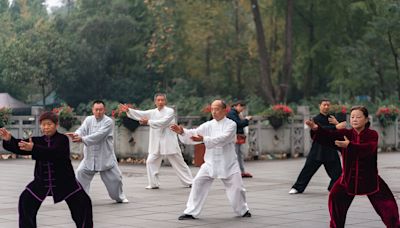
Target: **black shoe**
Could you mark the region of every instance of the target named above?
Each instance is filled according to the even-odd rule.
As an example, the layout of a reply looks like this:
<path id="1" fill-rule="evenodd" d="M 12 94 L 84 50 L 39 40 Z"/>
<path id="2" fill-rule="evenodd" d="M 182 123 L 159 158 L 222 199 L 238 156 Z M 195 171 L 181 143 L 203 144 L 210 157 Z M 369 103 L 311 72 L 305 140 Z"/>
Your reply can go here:
<path id="1" fill-rule="evenodd" d="M 187 214 L 184 214 L 180 216 L 179 215 L 178 220 L 192 220 L 197 219 L 191 215 Z"/>
<path id="2" fill-rule="evenodd" d="M 247 212 L 243 215 L 241 216 L 244 217 L 252 217 L 251 213 L 249 211 L 245 211 Z"/>

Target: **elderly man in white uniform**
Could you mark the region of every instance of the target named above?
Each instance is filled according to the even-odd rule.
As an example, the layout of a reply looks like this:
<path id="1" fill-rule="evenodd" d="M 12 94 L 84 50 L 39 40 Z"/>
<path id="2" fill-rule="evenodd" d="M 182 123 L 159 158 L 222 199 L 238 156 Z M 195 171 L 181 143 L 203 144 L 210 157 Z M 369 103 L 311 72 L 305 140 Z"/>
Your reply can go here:
<path id="1" fill-rule="evenodd" d="M 235 150 L 236 132 L 236 123 L 226 117 L 226 104 L 221 100 L 215 100 L 211 105 L 211 112 L 213 119 L 199 126 L 198 128 L 189 130 L 177 125 L 170 126 L 172 130 L 179 134 L 179 138 L 186 144 L 193 144 L 203 142 L 206 148 L 205 157 L 205 162 L 201 167 L 193 181 L 193 184 L 184 214 L 177 219 L 181 220 L 194 219 L 200 214 L 212 183 L 215 178 L 221 179 L 225 186 L 227 196 L 232 206 L 234 211 L 238 216 L 247 217 L 251 217 L 245 196 L 245 189 L 243 185 L 242 179 Z"/>
<path id="2" fill-rule="evenodd" d="M 103 101 L 98 100 L 93 102 L 92 110 L 93 115 L 87 117 L 79 128 L 73 133 L 67 133 L 67 135 L 71 137 L 73 142 L 80 142 L 84 144 L 84 157 L 76 171 L 76 177 L 81 184 L 85 191 L 89 194 L 90 184 L 94 176 L 98 171 L 107 189 L 109 196 L 118 203 L 127 203 L 129 202 L 122 190 L 122 174 L 119 168 L 114 151 L 113 138 L 114 124 L 112 119 L 105 115 L 105 105 Z"/>
<path id="3" fill-rule="evenodd" d="M 193 178 L 190 170 L 183 158 L 176 134 L 168 128 L 173 124 L 175 124 L 175 113 L 173 109 L 166 106 L 166 95 L 162 93 L 157 93 L 154 97 L 154 101 L 157 108 L 149 110 L 143 111 L 132 109 L 125 105 L 121 105 L 121 110 L 126 111 L 128 117 L 139 121 L 143 125 L 150 125 L 148 156 L 146 161 L 146 165 L 148 178 L 148 185 L 145 189 L 158 189 L 160 185 L 159 178 L 158 176 L 163 156 L 168 159 L 184 187 L 191 187 Z"/>

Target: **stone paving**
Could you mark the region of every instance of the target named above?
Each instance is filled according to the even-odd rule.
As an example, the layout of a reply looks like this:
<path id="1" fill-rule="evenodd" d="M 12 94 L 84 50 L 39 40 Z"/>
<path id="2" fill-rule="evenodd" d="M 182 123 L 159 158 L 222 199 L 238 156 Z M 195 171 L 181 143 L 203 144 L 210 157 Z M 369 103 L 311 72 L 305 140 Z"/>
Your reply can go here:
<path id="1" fill-rule="evenodd" d="M 290 188 L 304 164 L 305 158 L 297 159 L 260 161 L 252 161 L 246 162 L 247 170 L 253 174 L 254 178 L 244 180 L 247 191 L 247 199 L 253 218 L 239 218 L 234 215 L 225 195 L 223 184 L 218 180 L 214 182 L 201 215 L 198 220 L 186 221 L 178 221 L 177 219 L 184 209 L 190 189 L 181 186 L 171 167 L 163 166 L 160 174 L 161 188 L 157 190 L 145 190 L 147 179 L 144 165 L 133 165 L 123 164 L 119 166 L 123 172 L 124 190 L 131 203 L 126 204 L 117 204 L 109 199 L 104 185 L 97 174 L 93 180 L 90 194 L 93 203 L 94 221 L 94 228 L 124 228 L 128 227 L 165 228 L 196 227 L 262 228 L 266 227 L 275 228 L 301 227 L 316 228 L 328 227 L 329 217 L 327 206 L 328 192 L 326 188 L 329 181 L 324 169 L 320 168 L 303 194 L 288 195 Z M 0 228 L 13 228 L 18 227 L 18 215 L 17 208 L 18 198 L 27 183 L 32 180 L 34 162 L 26 159 L 16 159 L 12 160 L 0 160 Z M 367 197 L 360 196 L 355 198 L 348 213 L 346 228 L 379 228 L 384 226 L 380 219 L 370 204 Z M 75 227 L 65 202 L 54 205 L 51 197 L 47 197 L 38 213 L 38 227 L 54 228 L 69 227 Z M 395 151 L 390 153 L 380 153 L 378 162 L 380 174 L 394 192 L 397 202 L 400 203 L 400 153 Z M 191 167 L 193 174 L 197 173 L 198 167 Z M 78 162 L 74 160 L 73 165 L 77 166 Z"/>

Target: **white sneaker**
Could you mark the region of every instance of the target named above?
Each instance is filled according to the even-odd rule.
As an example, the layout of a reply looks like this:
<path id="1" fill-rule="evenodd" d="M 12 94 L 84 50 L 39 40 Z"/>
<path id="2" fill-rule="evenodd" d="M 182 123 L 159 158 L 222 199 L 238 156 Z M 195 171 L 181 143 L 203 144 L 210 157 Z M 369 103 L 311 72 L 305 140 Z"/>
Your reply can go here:
<path id="1" fill-rule="evenodd" d="M 115 201 L 118 203 L 129 203 L 129 200 L 126 198 L 121 201 Z"/>
<path id="2" fill-rule="evenodd" d="M 292 188 L 289 192 L 289 194 L 298 194 L 299 193 L 298 190 L 297 190 L 294 188 Z"/>
<path id="3" fill-rule="evenodd" d="M 159 189 L 159 187 L 157 186 L 153 186 L 155 187 L 148 185 L 150 186 L 145 187 L 145 189 Z"/>

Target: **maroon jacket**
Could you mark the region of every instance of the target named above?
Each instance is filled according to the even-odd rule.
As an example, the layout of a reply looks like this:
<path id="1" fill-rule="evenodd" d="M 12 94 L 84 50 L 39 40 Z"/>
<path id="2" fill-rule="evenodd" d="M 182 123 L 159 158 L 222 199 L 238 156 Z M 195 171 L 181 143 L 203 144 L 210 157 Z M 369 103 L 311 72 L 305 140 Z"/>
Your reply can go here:
<path id="1" fill-rule="evenodd" d="M 353 195 L 366 195 L 374 193 L 379 190 L 377 162 L 378 133 L 374 130 L 367 128 L 358 134 L 354 129 L 344 129 L 336 131 L 331 131 L 318 127 L 318 130 L 311 132 L 313 139 L 322 144 L 337 148 L 334 143 L 335 140 L 343 141 L 345 135 L 350 141 L 350 142 L 347 148 L 338 148 L 341 152 L 343 160 L 343 170 L 342 175 L 339 180 L 345 187 L 347 189 L 347 193 Z"/>

